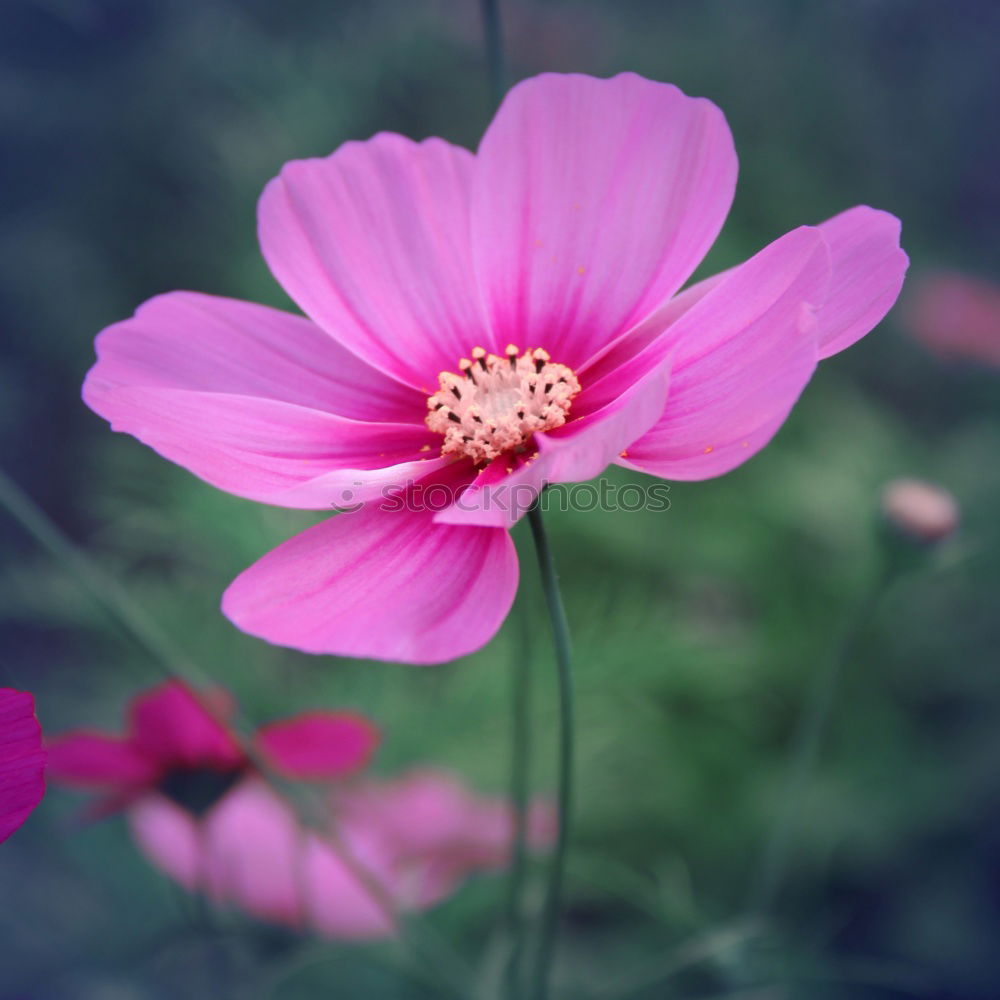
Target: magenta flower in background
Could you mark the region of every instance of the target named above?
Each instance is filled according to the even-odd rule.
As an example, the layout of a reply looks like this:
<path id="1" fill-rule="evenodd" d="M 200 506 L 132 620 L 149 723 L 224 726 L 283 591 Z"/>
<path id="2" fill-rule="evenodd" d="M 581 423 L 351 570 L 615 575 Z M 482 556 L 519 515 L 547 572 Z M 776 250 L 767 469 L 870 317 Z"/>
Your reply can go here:
<path id="1" fill-rule="evenodd" d="M 44 796 L 46 754 L 42 744 L 42 732 L 35 714 L 34 700 L 30 693 L 0 687 L 0 844 L 22 825 Z"/>
<path id="2" fill-rule="evenodd" d="M 290 806 L 253 766 L 224 721 L 233 709 L 227 694 L 219 690 L 198 696 L 179 682 L 168 682 L 137 697 L 130 706 L 128 731 L 123 737 L 94 731 L 72 731 L 51 742 L 50 773 L 57 783 L 98 792 L 95 815 L 124 809 L 134 841 L 150 862 L 190 891 L 202 891 L 216 903 L 232 905 L 256 917 L 339 938 L 379 937 L 394 933 L 392 915 L 374 899 L 368 879 L 374 879 L 391 900 L 392 912 L 426 908 L 449 896 L 470 873 L 501 868 L 507 861 L 513 836 L 513 812 L 505 802 L 472 796 L 454 776 L 424 769 L 387 783 L 358 777 L 375 748 L 379 733 L 367 719 L 349 712 L 310 712 L 262 727 L 255 736 L 254 748 L 272 768 L 292 780 L 324 781 L 328 829 L 303 826 Z M 552 809 L 539 802 L 529 813 L 530 843 L 544 847 L 554 836 Z"/>
<path id="3" fill-rule="evenodd" d="M 136 812 L 154 804 L 168 812 L 202 818 L 218 809 L 220 802 L 243 782 L 256 779 L 258 773 L 227 722 L 235 708 L 228 694 L 220 689 L 197 693 L 178 681 L 168 681 L 137 696 L 129 706 L 127 731 L 123 736 L 79 729 L 58 737 L 49 745 L 49 775 L 60 784 L 98 792 L 99 798 L 93 812 L 100 816 L 124 808 L 132 820 Z M 365 767 L 380 739 L 374 723 L 353 712 L 308 712 L 264 726 L 254 735 L 253 750 L 274 770 L 288 778 L 310 780 L 343 778 Z"/>
<path id="4" fill-rule="evenodd" d="M 627 73 L 609 80 L 547 74 L 521 83 L 509 93 L 474 154 L 435 138 L 417 143 L 391 133 L 344 145 L 329 158 L 292 162 L 265 189 L 258 214 L 262 249 L 272 271 L 309 319 L 242 302 L 177 291 L 152 300 L 98 337 L 98 361 L 87 377 L 83 397 L 97 413 L 209 482 L 239 496 L 292 508 L 364 508 L 326 520 L 284 543 L 238 577 L 224 595 L 223 610 L 239 628 L 273 642 L 309 651 L 419 663 L 441 662 L 475 650 L 493 637 L 511 606 L 519 572 L 508 530 L 545 483 L 585 481 L 614 463 L 669 479 L 696 480 L 724 474 L 760 450 L 780 427 L 819 362 L 855 342 L 880 321 L 897 297 L 907 264 L 895 217 L 863 206 L 788 233 L 737 267 L 677 294 L 710 248 L 730 208 L 738 169 L 724 115 L 712 103 Z M 373 503 L 395 489 L 406 502 Z M 419 502 L 434 489 L 447 503 Z"/>

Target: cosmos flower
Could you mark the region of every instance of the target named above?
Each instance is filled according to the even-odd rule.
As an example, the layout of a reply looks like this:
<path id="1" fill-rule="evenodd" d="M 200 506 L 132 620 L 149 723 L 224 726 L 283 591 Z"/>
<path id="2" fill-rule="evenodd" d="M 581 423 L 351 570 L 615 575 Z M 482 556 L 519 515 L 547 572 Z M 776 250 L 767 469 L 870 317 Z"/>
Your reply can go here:
<path id="1" fill-rule="evenodd" d="M 42 733 L 35 714 L 34 702 L 31 694 L 7 688 L 0 688 L 0 844 L 22 825 L 41 800 L 45 791 L 45 770 L 46 754 L 42 744 Z"/>
<path id="2" fill-rule="evenodd" d="M 179 681 L 168 681 L 135 697 L 129 706 L 127 731 L 122 735 L 79 729 L 58 737 L 49 745 L 49 775 L 61 784 L 97 792 L 99 796 L 93 812 L 100 815 L 124 809 L 130 813 L 153 800 L 200 818 L 213 809 L 239 782 L 256 777 L 256 769 L 228 722 L 236 707 L 227 693 L 220 689 L 197 693 Z M 378 742 L 379 732 L 369 720 L 353 712 L 316 711 L 302 714 L 264 726 L 254 735 L 253 752 L 276 772 L 289 779 L 312 780 L 343 778 L 365 767 Z"/>
<path id="3" fill-rule="evenodd" d="M 512 88 L 474 154 L 435 138 L 417 143 L 392 133 L 344 145 L 328 158 L 290 162 L 263 192 L 259 208 L 259 239 L 270 269 L 308 318 L 236 301 L 177 291 L 154 299 L 98 337 L 98 361 L 87 377 L 83 398 L 97 413 L 209 482 L 241 497 L 292 508 L 361 508 L 332 517 L 290 539 L 240 575 L 223 596 L 223 612 L 241 629 L 273 642 L 309 651 L 418 663 L 444 662 L 479 648 L 496 632 L 512 604 L 519 572 L 508 530 L 546 483 L 585 481 L 614 463 L 671 480 L 696 480 L 725 474 L 761 449 L 777 432 L 819 362 L 870 332 L 896 300 L 907 263 L 894 216 L 863 206 L 785 234 L 744 263 L 681 291 L 714 241 L 731 206 L 738 164 L 724 115 L 711 102 L 627 73 L 609 80 L 546 74 Z"/>
<path id="4" fill-rule="evenodd" d="M 496 869 L 506 864 L 513 833 L 512 810 L 502 801 L 476 797 L 451 775 L 427 768 L 387 782 L 364 777 L 346 781 L 366 764 L 378 736 L 372 724 L 351 713 L 308 713 L 264 727 L 256 735 L 255 750 L 289 780 L 323 781 L 325 809 L 317 825 L 303 825 L 289 803 L 255 769 L 228 728 L 220 722 L 233 708 L 223 692 L 209 695 L 215 711 L 206 710 L 204 698 L 173 681 L 137 697 L 132 704 L 125 737 L 77 730 L 54 741 L 50 748 L 52 778 L 62 784 L 99 792 L 96 815 L 123 808 L 135 843 L 151 863 L 188 890 L 204 892 L 214 903 L 235 907 L 255 917 L 337 938 L 381 937 L 395 933 L 395 915 L 436 904 L 453 893 L 470 873 Z M 539 847 L 551 841 L 555 822 L 547 805 L 535 804 L 530 815 L 530 842 Z"/>

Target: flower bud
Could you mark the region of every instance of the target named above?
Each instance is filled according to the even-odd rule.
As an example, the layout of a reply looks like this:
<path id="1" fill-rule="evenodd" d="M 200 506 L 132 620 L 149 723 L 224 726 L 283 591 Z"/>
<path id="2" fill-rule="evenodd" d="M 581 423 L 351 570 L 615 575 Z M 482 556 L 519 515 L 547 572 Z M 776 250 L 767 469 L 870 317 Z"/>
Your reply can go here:
<path id="1" fill-rule="evenodd" d="M 900 478 L 888 482 L 883 489 L 881 500 L 882 513 L 891 526 L 912 539 L 922 543 L 933 544 L 941 541 L 956 531 L 959 521 L 959 508 L 953 495 L 940 486 L 921 480 L 910 478 Z"/>

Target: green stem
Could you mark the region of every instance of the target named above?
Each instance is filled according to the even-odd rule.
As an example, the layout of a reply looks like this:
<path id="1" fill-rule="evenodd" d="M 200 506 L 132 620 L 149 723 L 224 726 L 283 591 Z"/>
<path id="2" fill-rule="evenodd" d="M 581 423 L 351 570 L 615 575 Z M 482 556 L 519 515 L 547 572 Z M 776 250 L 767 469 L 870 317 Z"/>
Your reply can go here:
<path id="1" fill-rule="evenodd" d="M 510 951 L 504 974 L 504 994 L 511 1000 L 520 1000 L 522 994 L 519 978 L 524 946 L 523 896 L 527 865 L 527 839 L 530 753 L 531 749 L 531 672 L 530 668 L 531 626 L 528 603 L 522 600 L 517 618 L 519 625 L 519 639 L 512 664 L 511 722 L 510 796 L 514 819 L 513 844 L 507 908 L 507 930 L 510 942 Z"/>
<path id="2" fill-rule="evenodd" d="M 537 503 L 529 511 L 528 516 L 535 546 L 546 603 L 551 622 L 555 647 L 558 683 L 559 723 L 558 784 L 557 808 L 558 812 L 558 833 L 542 911 L 540 933 L 533 980 L 535 1000 L 544 1000 L 548 997 L 552 961 L 561 902 L 563 878 L 568 848 L 570 821 L 573 797 L 573 754 L 574 746 L 573 685 L 569 628 L 562 601 L 555 569 L 540 510 Z"/>
<path id="3" fill-rule="evenodd" d="M 505 65 L 502 32 L 499 9 L 499 0 L 482 0 L 481 4 L 484 30 L 484 39 L 487 57 L 490 85 L 494 108 L 500 104 L 505 92 Z"/>

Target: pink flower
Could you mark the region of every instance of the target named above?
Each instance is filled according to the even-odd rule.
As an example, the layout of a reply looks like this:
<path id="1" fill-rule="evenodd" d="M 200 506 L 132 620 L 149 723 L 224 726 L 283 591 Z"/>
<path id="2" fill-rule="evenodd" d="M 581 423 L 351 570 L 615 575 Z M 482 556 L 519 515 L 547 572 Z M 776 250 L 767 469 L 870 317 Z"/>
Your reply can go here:
<path id="1" fill-rule="evenodd" d="M 987 281 L 958 273 L 938 272 L 922 276 L 902 304 L 902 322 L 914 336 L 933 352 L 944 358 L 966 358 L 1000 368 L 1000 287 Z"/>
<path id="2" fill-rule="evenodd" d="M 370 781 L 337 789 L 330 798 L 329 831 L 302 826 L 287 802 L 259 779 L 242 780 L 202 822 L 163 797 L 148 798 L 129 812 L 134 839 L 152 863 L 189 890 L 203 890 L 216 904 L 229 904 L 257 918 L 315 932 L 321 936 L 342 939 L 364 939 L 390 936 L 396 931 L 395 915 L 429 908 L 450 896 L 471 873 L 498 869 L 506 863 L 512 838 L 511 810 L 502 802 L 472 796 L 452 775 L 423 769 L 389 782 Z M 555 821 L 546 805 L 537 804 L 530 816 L 530 843 L 537 848 L 550 843 Z"/>
<path id="3" fill-rule="evenodd" d="M 417 663 L 441 662 L 478 649 L 496 632 L 511 606 L 519 574 L 509 529 L 545 483 L 586 481 L 612 462 L 670 479 L 698 480 L 726 473 L 762 448 L 782 424 L 818 363 L 869 333 L 896 300 L 907 263 L 894 216 L 859 206 L 821 224 L 794 229 L 737 267 L 678 293 L 713 243 L 731 205 L 738 165 L 726 121 L 714 104 L 628 73 L 609 80 L 546 74 L 512 88 L 474 155 L 435 138 L 418 144 L 392 133 L 343 145 L 332 157 L 288 163 L 260 198 L 259 229 L 264 258 L 308 319 L 250 304 L 179 291 L 152 300 L 98 337 L 99 360 L 86 379 L 83 398 L 99 414 L 214 485 L 243 497 L 282 506 L 319 509 L 367 504 L 357 512 L 328 519 L 284 543 L 238 577 L 223 597 L 223 610 L 243 631 L 303 650 Z M 369 504 L 395 489 L 405 500 Z"/>
<path id="4" fill-rule="evenodd" d="M 124 808 L 134 840 L 150 862 L 190 891 L 202 891 L 216 903 L 233 905 L 258 918 L 316 931 L 324 936 L 350 938 L 378 937 L 394 933 L 394 913 L 429 907 L 449 896 L 470 873 L 499 868 L 506 862 L 512 838 L 512 812 L 504 802 L 472 796 L 455 777 L 431 770 L 417 771 L 391 782 L 335 783 L 324 795 L 329 808 L 320 830 L 302 825 L 291 807 L 253 767 L 224 721 L 233 705 L 221 690 L 200 697 L 180 683 L 168 682 L 133 700 L 125 737 L 79 730 L 58 738 L 50 745 L 50 773 L 59 783 L 100 792 L 97 814 Z M 328 780 L 356 774 L 367 762 L 378 736 L 370 722 L 351 713 L 311 712 L 260 729 L 254 747 L 273 768 L 292 780 Z M 536 803 L 530 815 L 531 844 L 542 846 L 552 841 L 555 820 L 549 807 Z"/>
<path id="5" fill-rule="evenodd" d="M 41 800 L 45 791 L 45 769 L 46 755 L 42 745 L 42 732 L 35 715 L 34 702 L 31 694 L 0 687 L 0 844 L 22 825 Z"/>
<path id="6" fill-rule="evenodd" d="M 122 736 L 83 730 L 66 733 L 49 745 L 49 775 L 60 784 L 96 791 L 101 795 L 95 811 L 99 815 L 124 808 L 131 812 L 155 802 L 171 803 L 175 809 L 198 816 L 215 809 L 237 783 L 255 777 L 255 770 L 227 722 L 235 708 L 228 694 L 218 689 L 198 694 L 179 682 L 171 680 L 137 696 L 129 707 L 127 732 Z M 255 734 L 254 749 L 274 770 L 292 779 L 332 779 L 354 774 L 366 765 L 378 742 L 378 732 L 370 721 L 352 712 L 310 712 L 264 726 Z"/>

